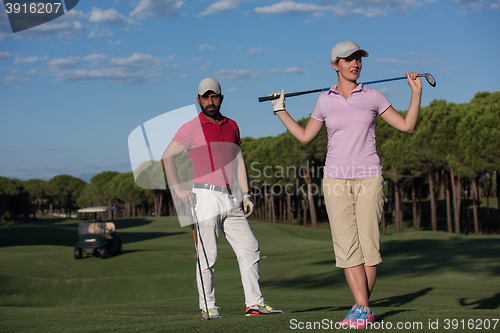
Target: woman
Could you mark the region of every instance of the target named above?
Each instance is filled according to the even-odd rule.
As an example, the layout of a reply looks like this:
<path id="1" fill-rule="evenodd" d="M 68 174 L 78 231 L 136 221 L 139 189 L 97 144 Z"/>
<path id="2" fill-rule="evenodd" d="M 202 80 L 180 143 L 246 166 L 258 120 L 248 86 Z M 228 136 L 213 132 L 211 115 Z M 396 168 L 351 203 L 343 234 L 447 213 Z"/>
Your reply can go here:
<path id="1" fill-rule="evenodd" d="M 407 81 L 412 91 L 409 109 L 405 117 L 398 113 L 380 92 L 357 83 L 362 67 L 361 57 L 368 57 L 368 53 L 352 41 L 341 41 L 332 48 L 332 65 L 337 73 L 338 84 L 320 95 L 313 112 L 305 128 L 297 124 L 285 109 L 284 89 L 281 93 L 272 93 L 277 99 L 273 100 L 273 110 L 293 136 L 304 145 L 309 144 L 317 135 L 325 123 L 328 131 L 328 149 L 324 171 L 323 188 L 330 224 L 336 259 L 336 266 L 344 269 L 346 279 L 356 304 L 341 323 L 352 328 L 363 328 L 374 321 L 374 316 L 369 306 L 369 298 L 375 283 L 377 272 L 377 266 L 382 260 L 380 254 L 379 229 L 384 203 L 382 168 L 376 149 L 375 130 L 377 114 L 391 126 L 403 132 L 413 133 L 420 110 L 422 87 L 418 73 L 406 73 Z"/>

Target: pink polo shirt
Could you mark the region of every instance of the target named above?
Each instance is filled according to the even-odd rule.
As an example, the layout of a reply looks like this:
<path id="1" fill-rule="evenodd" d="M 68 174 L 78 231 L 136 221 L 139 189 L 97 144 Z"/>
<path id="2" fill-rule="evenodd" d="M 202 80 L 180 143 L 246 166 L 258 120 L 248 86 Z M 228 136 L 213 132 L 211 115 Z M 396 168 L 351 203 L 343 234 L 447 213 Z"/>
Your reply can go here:
<path id="1" fill-rule="evenodd" d="M 375 130 L 376 118 L 391 106 L 386 97 L 376 89 L 366 88 L 360 83 L 350 94 L 346 100 L 337 90 L 337 85 L 333 86 L 330 90 L 321 94 L 318 99 L 311 117 L 317 121 L 324 122 L 327 128 L 328 138 L 327 153 L 324 170 L 324 176 L 328 178 L 347 180 L 353 180 L 373 178 L 382 175 L 382 166 L 377 152 Z"/>
<path id="2" fill-rule="evenodd" d="M 220 186 L 231 186 L 233 168 L 235 165 L 237 155 L 240 150 L 240 138 L 239 129 L 235 121 L 222 116 L 219 125 L 212 123 L 201 112 L 199 116 L 181 126 L 172 140 L 187 148 L 193 167 L 193 183 L 202 183 Z"/>

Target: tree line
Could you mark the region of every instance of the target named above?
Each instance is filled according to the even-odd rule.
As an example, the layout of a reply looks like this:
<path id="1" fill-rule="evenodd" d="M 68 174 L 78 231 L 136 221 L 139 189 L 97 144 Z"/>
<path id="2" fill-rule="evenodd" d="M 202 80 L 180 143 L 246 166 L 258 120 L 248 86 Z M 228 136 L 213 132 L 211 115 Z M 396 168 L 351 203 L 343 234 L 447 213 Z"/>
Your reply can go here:
<path id="1" fill-rule="evenodd" d="M 414 134 L 410 135 L 397 131 L 378 118 L 376 131 L 378 152 L 383 166 L 386 200 L 384 219 L 382 227 L 384 233 L 388 222 L 393 223 L 397 232 L 402 232 L 405 213 L 410 213 L 414 230 L 430 229 L 435 231 L 439 230 L 438 199 L 442 198 L 446 203 L 445 231 L 456 233 L 467 232 L 481 233 L 492 232 L 490 225 L 500 226 L 500 221 L 491 221 L 490 215 L 481 217 L 479 207 L 481 197 L 486 197 L 489 212 L 489 198 L 496 196 L 498 208 L 500 204 L 498 171 L 500 164 L 500 93 L 480 92 L 469 103 L 461 104 L 448 103 L 443 100 L 435 100 L 428 106 L 422 108 Z M 303 146 L 287 132 L 273 137 L 255 138 L 243 138 L 241 147 L 247 166 L 250 184 L 254 193 L 255 213 L 251 218 L 269 222 L 308 225 L 316 228 L 319 222 L 328 220 L 321 190 L 322 172 L 327 150 L 327 133 L 324 127 L 317 138 L 307 146 Z M 89 183 L 68 175 L 58 175 L 49 180 L 32 179 L 25 181 L 0 177 L 0 215 L 2 220 L 17 221 L 31 217 L 40 219 L 45 210 L 51 219 L 54 212 L 64 210 L 67 217 L 71 217 L 71 212 L 80 207 L 106 205 L 118 207 L 117 217 L 176 215 L 175 206 L 176 199 L 168 189 L 149 190 L 137 186 L 132 172 L 126 173 L 107 171 L 94 176 Z M 189 166 L 181 160 L 180 173 L 189 173 Z M 471 228 L 469 224 L 469 202 L 472 206 Z M 300 119 L 299 123 L 304 127 L 309 119 Z M 431 204 L 427 213 L 423 200 Z"/>

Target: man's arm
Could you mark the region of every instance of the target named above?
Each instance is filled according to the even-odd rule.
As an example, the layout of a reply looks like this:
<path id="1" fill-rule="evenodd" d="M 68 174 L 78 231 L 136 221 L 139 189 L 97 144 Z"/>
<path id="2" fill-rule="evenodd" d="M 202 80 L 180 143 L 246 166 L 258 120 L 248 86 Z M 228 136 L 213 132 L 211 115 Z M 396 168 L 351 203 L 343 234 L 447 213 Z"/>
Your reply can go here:
<path id="1" fill-rule="evenodd" d="M 172 141 L 167 148 L 164 153 L 161 159 L 162 163 L 170 188 L 174 190 L 176 195 L 182 200 L 184 204 L 190 204 L 190 206 L 194 206 L 195 200 L 193 192 L 184 189 L 180 181 L 175 163 L 175 159 L 181 155 L 185 151 L 185 147 L 174 141 Z"/>
<path id="2" fill-rule="evenodd" d="M 237 161 L 238 165 L 237 170 L 237 177 L 238 183 L 243 193 L 245 193 L 249 191 L 249 181 L 248 174 L 246 166 L 241 150 L 240 150 L 237 155 Z"/>
<path id="3" fill-rule="evenodd" d="M 252 195 L 248 193 L 249 189 L 250 189 L 249 185 L 249 181 L 248 174 L 245 161 L 242 154 L 240 149 L 238 153 L 237 158 L 238 165 L 237 172 L 237 177 L 238 183 L 241 189 L 244 194 L 243 200 L 243 204 L 244 212 L 246 213 L 245 217 L 250 216 L 253 212 L 254 208 L 254 204 L 253 200 Z"/>

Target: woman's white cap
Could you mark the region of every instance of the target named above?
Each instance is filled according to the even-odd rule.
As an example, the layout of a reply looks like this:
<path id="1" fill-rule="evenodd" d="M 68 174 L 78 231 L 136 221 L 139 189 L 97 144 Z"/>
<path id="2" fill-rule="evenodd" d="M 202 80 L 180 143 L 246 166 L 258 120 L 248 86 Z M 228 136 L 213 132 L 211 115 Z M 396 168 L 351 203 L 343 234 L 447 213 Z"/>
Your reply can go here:
<path id="1" fill-rule="evenodd" d="M 369 56 L 368 52 L 362 49 L 356 44 L 351 41 L 345 40 L 347 41 L 343 41 L 339 42 L 333 47 L 332 52 L 332 62 L 336 62 L 338 59 L 342 58 L 346 58 L 350 56 L 352 54 L 357 51 L 360 51 L 362 56 L 364 57 L 368 57 Z"/>
<path id="2" fill-rule="evenodd" d="M 220 95 L 221 93 L 221 89 L 220 85 L 215 79 L 211 78 L 205 78 L 199 83 L 198 90 L 198 95 L 202 96 L 208 91 L 213 91 L 215 94 Z"/>

